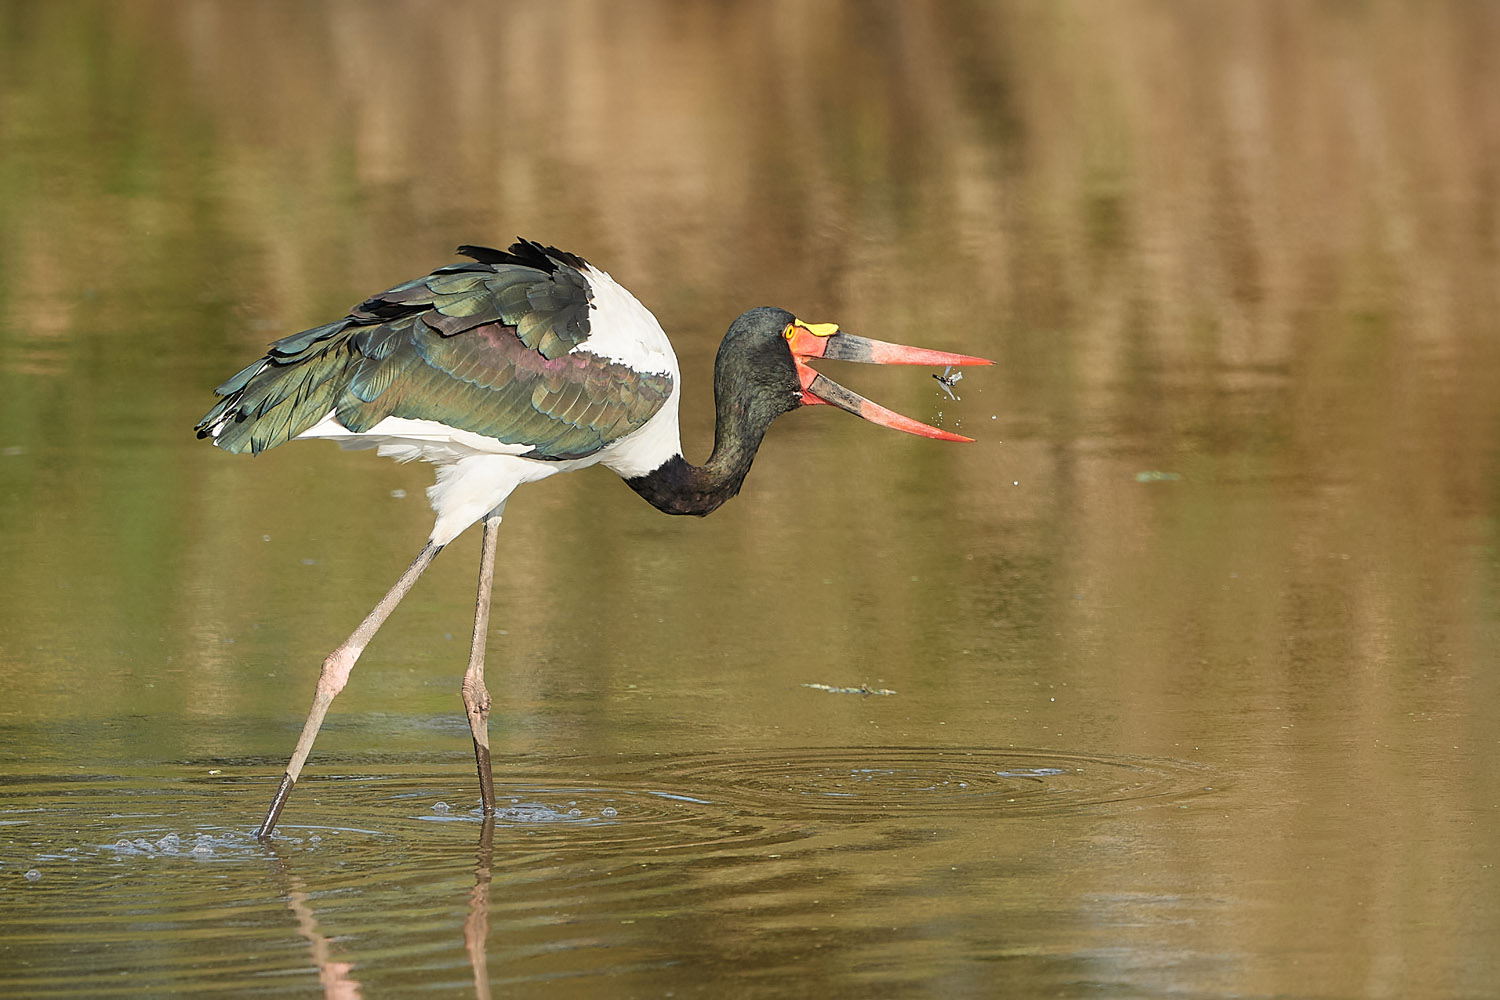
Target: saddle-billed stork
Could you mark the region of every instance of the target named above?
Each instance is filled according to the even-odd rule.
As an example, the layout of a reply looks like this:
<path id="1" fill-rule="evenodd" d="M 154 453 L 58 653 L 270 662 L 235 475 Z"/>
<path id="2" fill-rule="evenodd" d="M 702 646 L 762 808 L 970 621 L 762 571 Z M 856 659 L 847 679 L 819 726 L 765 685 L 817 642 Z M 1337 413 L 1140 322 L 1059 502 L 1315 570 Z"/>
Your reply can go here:
<path id="1" fill-rule="evenodd" d="M 733 321 L 718 350 L 715 366 L 716 439 L 703 467 L 684 461 L 678 427 L 680 380 L 674 351 L 655 317 L 611 277 L 574 254 L 522 239 L 505 251 L 467 245 L 458 251 L 472 260 L 444 267 L 369 298 L 340 320 L 290 336 L 214 390 L 221 398 L 196 426 L 197 434 L 229 452 L 259 452 L 293 439 L 325 438 L 401 460 L 423 459 L 436 465 L 436 484 L 427 490 L 436 524 L 416 559 L 347 640 L 324 660 L 309 717 L 256 837 L 269 839 L 329 707 L 372 637 L 442 548 L 474 522 L 484 520 L 473 639 L 461 692 L 470 725 L 485 815 L 496 808 L 487 732 L 491 699 L 482 676 L 498 528 L 507 498 L 518 485 L 598 463 L 612 470 L 646 500 L 665 513 L 706 515 L 737 494 L 771 420 L 804 404 L 832 404 L 883 426 L 943 441 L 972 440 L 899 415 L 838 385 L 807 365 L 819 358 L 886 364 L 986 365 L 988 360 L 860 338 L 772 307 L 753 308 Z"/>

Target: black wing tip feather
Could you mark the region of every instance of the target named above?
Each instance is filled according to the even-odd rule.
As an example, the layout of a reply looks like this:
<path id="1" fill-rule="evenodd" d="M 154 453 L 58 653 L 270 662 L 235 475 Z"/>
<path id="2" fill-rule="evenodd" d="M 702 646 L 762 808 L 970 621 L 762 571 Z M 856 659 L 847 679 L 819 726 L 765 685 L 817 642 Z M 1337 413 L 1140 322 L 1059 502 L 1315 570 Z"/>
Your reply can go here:
<path id="1" fill-rule="evenodd" d="M 591 265 L 581 257 L 555 247 L 518 237 L 516 242 L 504 251 L 488 247 L 467 244 L 459 246 L 456 252 L 484 264 L 494 265 L 505 264 L 520 265 L 535 268 L 549 274 L 555 273 L 561 265 L 580 270 Z"/>

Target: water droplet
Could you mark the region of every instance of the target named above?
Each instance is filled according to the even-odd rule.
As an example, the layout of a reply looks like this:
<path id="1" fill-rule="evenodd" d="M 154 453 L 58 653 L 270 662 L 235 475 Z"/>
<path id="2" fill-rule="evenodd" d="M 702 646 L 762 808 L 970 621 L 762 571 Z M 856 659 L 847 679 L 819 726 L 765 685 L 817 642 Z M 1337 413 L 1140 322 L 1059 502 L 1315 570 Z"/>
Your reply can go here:
<path id="1" fill-rule="evenodd" d="M 41 878 L 41 873 L 36 869 L 30 869 L 25 874 L 25 878 L 29 881 L 35 882 Z"/>
<path id="2" fill-rule="evenodd" d="M 618 810 L 613 807 L 607 807 L 602 808 L 600 812 L 601 817 L 608 818 L 614 818 L 618 816 Z"/>
<path id="3" fill-rule="evenodd" d="M 451 811 L 451 806 L 444 801 L 439 801 L 433 804 L 432 808 L 434 812 L 445 813 Z"/>

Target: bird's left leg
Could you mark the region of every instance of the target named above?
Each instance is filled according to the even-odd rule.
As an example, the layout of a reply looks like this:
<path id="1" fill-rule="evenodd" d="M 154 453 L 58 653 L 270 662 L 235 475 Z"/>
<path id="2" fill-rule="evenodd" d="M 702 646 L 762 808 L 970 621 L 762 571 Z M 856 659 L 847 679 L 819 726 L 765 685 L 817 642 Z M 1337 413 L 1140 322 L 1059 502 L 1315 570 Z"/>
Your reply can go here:
<path id="1" fill-rule="evenodd" d="M 491 699 L 484 682 L 484 663 L 498 535 L 501 517 L 499 510 L 488 513 L 484 520 L 474 629 L 469 663 L 462 682 L 461 692 L 472 733 L 484 815 L 493 815 L 495 808 L 495 795 L 491 768 L 488 723 Z"/>
<path id="2" fill-rule="evenodd" d="M 409 567 L 346 641 L 325 659 L 315 690 L 314 701 L 295 749 L 265 817 L 255 835 L 262 841 L 269 839 L 285 803 L 301 772 L 331 702 L 344 687 L 355 663 L 374 635 L 444 546 L 429 540 Z"/>

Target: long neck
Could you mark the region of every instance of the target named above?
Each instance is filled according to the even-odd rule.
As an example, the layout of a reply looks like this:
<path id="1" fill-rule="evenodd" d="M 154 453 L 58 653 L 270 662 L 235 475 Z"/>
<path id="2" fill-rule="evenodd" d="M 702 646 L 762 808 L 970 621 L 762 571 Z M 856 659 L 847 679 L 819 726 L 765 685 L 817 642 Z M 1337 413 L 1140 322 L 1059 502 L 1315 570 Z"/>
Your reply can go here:
<path id="1" fill-rule="evenodd" d="M 626 480 L 628 485 L 659 510 L 669 514 L 706 515 L 737 494 L 750 468 L 769 423 L 767 419 L 757 419 L 734 400 L 716 393 L 716 419 L 714 448 L 707 462 L 701 466 L 691 465 L 679 453 L 649 474 Z"/>

